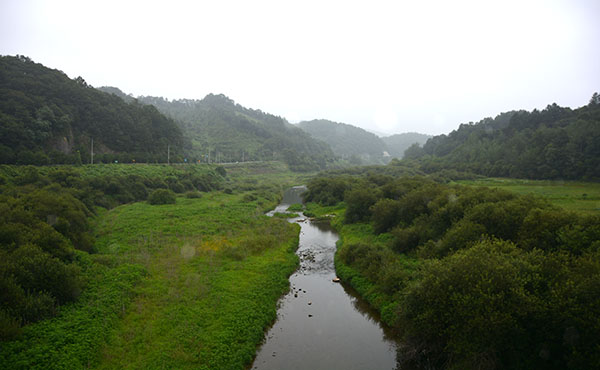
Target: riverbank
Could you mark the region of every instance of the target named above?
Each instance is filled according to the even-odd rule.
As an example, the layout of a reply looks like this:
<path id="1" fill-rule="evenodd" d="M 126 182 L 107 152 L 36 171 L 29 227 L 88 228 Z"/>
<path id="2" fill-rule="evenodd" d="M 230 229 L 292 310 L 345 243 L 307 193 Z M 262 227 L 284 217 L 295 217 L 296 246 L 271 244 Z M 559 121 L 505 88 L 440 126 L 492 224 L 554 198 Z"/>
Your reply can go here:
<path id="1" fill-rule="evenodd" d="M 274 206 L 280 197 L 279 189 L 287 186 L 292 174 L 278 174 L 272 179 L 262 173 L 255 177 L 251 174 L 235 175 L 228 178 L 224 190 L 196 194 L 192 197 L 178 195 L 175 204 L 151 205 L 145 202 L 130 203 L 108 210 L 99 210 L 93 221 L 96 254 L 78 253 L 78 259 L 86 284 L 79 301 L 63 306 L 55 318 L 27 325 L 18 339 L 0 343 L 0 367 L 4 369 L 163 368 L 194 369 L 244 369 L 251 361 L 267 327 L 275 320 L 278 299 L 289 289 L 288 277 L 298 266 L 297 248 L 299 227 L 284 220 L 264 216 L 263 211 Z"/>
<path id="2" fill-rule="evenodd" d="M 320 370 L 341 368 L 350 370 L 375 369 L 396 369 L 396 342 L 380 324 L 377 315 L 373 315 L 372 310 L 365 309 L 363 301 L 333 280 L 336 276 L 334 265 L 334 257 L 338 236 L 327 221 L 308 220 L 304 214 L 288 220 L 301 226 L 299 246 L 297 253 L 300 259 L 300 267 L 290 278 L 291 291 L 281 299 L 278 311 L 278 319 L 266 334 L 265 342 L 258 351 L 257 356 L 252 367 L 253 370 L 305 369 Z M 288 206 L 294 204 L 291 208 L 295 213 L 301 210 L 299 196 L 291 197 L 287 191 L 282 202 L 273 212 L 277 215 L 289 210 Z M 292 191 L 301 189 L 295 187 Z"/>
<path id="3" fill-rule="evenodd" d="M 330 218 L 340 235 L 335 261 L 337 274 L 382 314 L 382 320 L 402 332 L 398 366 L 429 366 L 435 368 L 594 368 L 599 365 L 597 332 L 600 328 L 597 290 L 600 267 L 598 215 L 567 212 L 550 204 L 546 199 L 519 195 L 499 190 L 442 184 L 424 178 L 344 177 L 315 178 L 306 195 L 308 213 L 317 218 Z M 318 199 L 321 204 L 311 203 L 310 199 Z"/>
<path id="4" fill-rule="evenodd" d="M 346 205 L 342 202 L 334 206 L 322 206 L 316 203 L 310 203 L 306 204 L 307 213 L 311 215 L 314 219 L 327 220 L 331 226 L 339 235 L 334 261 L 336 274 L 344 283 L 348 285 L 379 314 L 379 319 L 387 326 L 394 329 L 397 325 L 396 312 L 398 299 L 384 290 L 351 265 L 345 263 L 341 257 L 346 254 L 350 246 L 358 243 L 369 244 L 375 249 L 386 250 L 390 239 L 388 235 L 378 236 L 374 234 L 370 225 L 360 224 L 344 224 L 344 214 L 346 210 Z M 401 257 L 405 273 L 414 273 L 419 267 L 418 259 L 407 256 Z M 398 260 L 398 256 L 389 254 L 386 269 L 391 269 L 391 265 Z"/>

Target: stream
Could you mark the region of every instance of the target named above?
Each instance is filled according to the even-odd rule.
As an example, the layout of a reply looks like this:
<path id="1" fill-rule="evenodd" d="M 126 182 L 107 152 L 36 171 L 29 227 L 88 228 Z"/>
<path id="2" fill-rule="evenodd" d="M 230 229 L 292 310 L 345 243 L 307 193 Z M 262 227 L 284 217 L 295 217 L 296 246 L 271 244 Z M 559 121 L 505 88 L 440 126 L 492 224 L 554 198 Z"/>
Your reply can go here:
<path id="1" fill-rule="evenodd" d="M 276 322 L 268 332 L 251 368 L 259 370 L 306 369 L 316 370 L 323 369 L 396 369 L 396 342 L 393 337 L 380 323 L 375 312 L 349 288 L 340 283 L 332 282 L 335 277 L 334 258 L 338 236 L 327 222 L 311 221 L 300 213 L 300 217 L 288 219 L 301 225 L 299 244 L 297 252 L 300 258 L 300 267 L 290 278 L 290 292 L 280 299 Z M 278 212 L 285 212 L 288 206 L 295 203 L 302 203 L 300 196 L 306 187 L 294 187 L 285 192 L 282 203 L 268 215 Z"/>

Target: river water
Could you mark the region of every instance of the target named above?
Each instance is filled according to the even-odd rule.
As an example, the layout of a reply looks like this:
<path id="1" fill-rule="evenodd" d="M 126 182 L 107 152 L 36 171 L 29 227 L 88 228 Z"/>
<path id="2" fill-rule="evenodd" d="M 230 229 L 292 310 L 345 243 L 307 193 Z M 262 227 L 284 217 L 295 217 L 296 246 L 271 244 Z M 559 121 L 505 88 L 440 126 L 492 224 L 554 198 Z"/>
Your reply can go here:
<path id="1" fill-rule="evenodd" d="M 298 253 L 300 257 L 300 268 L 290 277 L 291 291 L 280 300 L 277 319 L 272 328 L 267 332 L 265 341 L 259 350 L 251 369 L 263 370 L 326 369 L 361 369 L 396 369 L 396 343 L 391 335 L 380 324 L 375 313 L 348 288 L 342 284 L 333 282 L 335 275 L 333 260 L 338 236 L 327 223 L 307 220 L 303 215 L 289 220 L 301 225 Z M 306 189 L 302 187 L 295 187 L 285 192 L 283 202 L 272 212 L 285 212 L 288 206 L 295 203 L 301 203 L 300 194 Z"/>

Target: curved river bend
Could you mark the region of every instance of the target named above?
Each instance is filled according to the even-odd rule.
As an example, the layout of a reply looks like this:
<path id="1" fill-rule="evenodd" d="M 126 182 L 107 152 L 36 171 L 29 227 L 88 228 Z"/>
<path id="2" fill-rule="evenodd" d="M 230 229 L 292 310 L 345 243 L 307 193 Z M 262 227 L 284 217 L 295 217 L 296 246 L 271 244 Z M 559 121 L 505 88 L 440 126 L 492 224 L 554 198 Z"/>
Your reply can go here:
<path id="1" fill-rule="evenodd" d="M 297 253 L 300 257 L 300 268 L 290 277 L 291 291 L 280 300 L 277 320 L 268 332 L 251 368 L 259 370 L 330 369 L 394 369 L 396 365 L 396 343 L 391 335 L 386 332 L 368 306 L 349 289 L 340 284 L 332 281 L 335 276 L 333 260 L 338 236 L 327 223 L 307 220 L 302 216 L 289 221 L 298 223 L 301 227 L 299 246 Z M 283 202 L 270 215 L 276 212 L 285 212 L 289 205 L 301 202 L 300 194 L 304 191 L 305 187 L 295 187 L 285 192 Z"/>

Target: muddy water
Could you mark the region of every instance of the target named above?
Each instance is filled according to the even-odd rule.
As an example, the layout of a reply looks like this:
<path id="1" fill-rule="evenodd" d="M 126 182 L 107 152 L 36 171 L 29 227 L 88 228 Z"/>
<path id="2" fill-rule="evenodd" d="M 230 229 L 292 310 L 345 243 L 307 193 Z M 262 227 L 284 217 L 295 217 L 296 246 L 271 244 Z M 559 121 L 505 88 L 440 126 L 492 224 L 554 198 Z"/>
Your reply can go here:
<path id="1" fill-rule="evenodd" d="M 336 243 L 338 236 L 326 223 L 309 221 L 302 216 L 289 221 L 298 223 L 301 227 L 299 246 L 297 253 L 300 257 L 300 268 L 290 277 L 291 291 L 281 299 L 277 322 L 268 332 L 264 343 L 260 349 L 251 368 L 264 370 L 299 369 L 394 369 L 396 365 L 396 342 L 387 334 L 379 323 L 375 314 L 369 310 L 368 306 L 341 284 L 332 281 L 335 276 L 333 261 Z M 290 204 L 301 202 L 299 196 L 304 189 L 299 187 L 290 189 L 285 195 L 281 205 L 272 212 L 284 212 Z"/>

